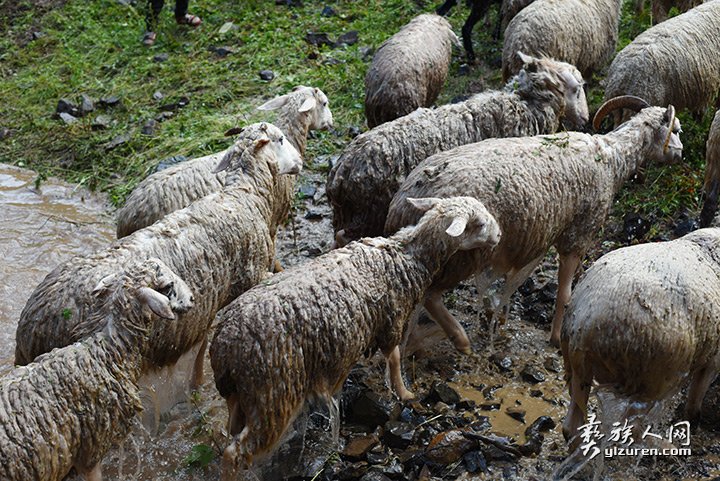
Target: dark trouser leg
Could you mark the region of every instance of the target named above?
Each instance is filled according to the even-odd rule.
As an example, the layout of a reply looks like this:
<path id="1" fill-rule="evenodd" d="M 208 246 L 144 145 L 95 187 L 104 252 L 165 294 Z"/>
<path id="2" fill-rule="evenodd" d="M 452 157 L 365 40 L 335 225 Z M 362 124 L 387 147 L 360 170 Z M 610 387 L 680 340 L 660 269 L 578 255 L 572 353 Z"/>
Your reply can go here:
<path id="1" fill-rule="evenodd" d="M 164 0 L 149 0 L 149 4 L 147 13 L 146 18 L 146 30 L 154 32 L 157 28 L 159 16 L 164 4 Z"/>
<path id="2" fill-rule="evenodd" d="M 176 0 L 175 13 L 175 18 L 178 19 L 183 19 L 187 13 L 189 4 L 189 0 Z"/>

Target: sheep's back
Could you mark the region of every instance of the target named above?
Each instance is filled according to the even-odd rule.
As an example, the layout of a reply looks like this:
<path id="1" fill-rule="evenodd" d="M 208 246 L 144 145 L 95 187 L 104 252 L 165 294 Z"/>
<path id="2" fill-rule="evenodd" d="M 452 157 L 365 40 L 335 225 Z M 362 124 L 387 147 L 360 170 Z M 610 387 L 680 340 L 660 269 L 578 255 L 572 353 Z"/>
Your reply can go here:
<path id="1" fill-rule="evenodd" d="M 621 394 L 645 400 L 660 399 L 677 387 L 683 378 L 698 366 L 706 363 L 717 349 L 717 343 L 720 338 L 720 311 L 716 307 L 720 301 L 720 285 L 717 266 L 695 243 L 680 239 L 672 242 L 646 244 L 620 249 L 605 255 L 594 264 L 575 288 L 563 323 L 562 340 L 567 343 L 569 353 L 582 352 L 589 360 L 598 382 L 618 385 Z"/>
<path id="2" fill-rule="evenodd" d="M 118 238 L 124 237 L 139 229 L 150 225 L 172 212 L 186 207 L 195 201 L 213 192 L 221 190 L 224 184 L 225 172 L 214 174 L 213 171 L 225 152 L 222 152 L 183 162 L 153 174 L 144 179 L 129 195 L 123 207 L 118 210 L 118 219 L 117 234 Z"/>
<path id="3" fill-rule="evenodd" d="M 447 77 L 452 53 L 451 29 L 446 20 L 435 15 L 420 15 L 379 47 L 374 57 L 365 78 L 366 91 L 365 104 L 365 114 L 370 128 L 405 115 L 420 107 L 428 107 L 436 100 Z"/>
<path id="4" fill-rule="evenodd" d="M 720 61 L 716 54 L 720 49 L 720 31 L 717 27 L 720 22 L 720 0 L 713 0 L 663 22 L 643 32 L 619 53 L 609 67 L 605 92 L 606 99 L 621 95 L 635 95 L 643 98 L 652 105 L 665 106 L 672 104 L 678 109 L 687 108 L 698 112 L 706 107 L 720 90 Z"/>
<path id="5" fill-rule="evenodd" d="M 90 321 L 93 289 L 101 279 L 122 269 L 128 262 L 157 256 L 187 283 L 195 299 L 194 307 L 171 321 L 161 320 L 155 323 L 149 344 L 148 362 L 158 367 L 175 362 L 181 355 L 203 339 L 216 312 L 240 294 L 263 279 L 270 267 L 274 253 L 266 219 L 270 215 L 260 207 L 264 202 L 251 194 L 235 196 L 220 192 L 199 200 L 186 209 L 174 212 L 155 224 L 117 241 L 108 248 L 88 257 L 76 257 L 55 269 L 43 280 L 30 297 L 20 317 L 16 339 L 16 363 L 24 364 L 55 347 L 62 347 L 100 330 L 103 326 Z"/>
<path id="6" fill-rule="evenodd" d="M 574 65 L 587 77 L 590 72 L 600 69 L 615 51 L 617 41 L 621 2 L 616 0 L 536 0 L 520 11 L 506 28 L 503 50 L 503 78 L 508 79 L 522 68 L 522 62 L 517 55 L 518 51 L 535 56 L 545 55 Z"/>

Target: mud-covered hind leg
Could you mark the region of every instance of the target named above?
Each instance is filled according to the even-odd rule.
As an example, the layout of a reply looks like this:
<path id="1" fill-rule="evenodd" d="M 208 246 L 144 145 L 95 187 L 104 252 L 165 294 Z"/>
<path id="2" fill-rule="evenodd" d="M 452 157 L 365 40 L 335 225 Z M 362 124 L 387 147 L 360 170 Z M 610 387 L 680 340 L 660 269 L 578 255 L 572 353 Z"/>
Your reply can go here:
<path id="1" fill-rule="evenodd" d="M 569 353 L 567 343 L 562 344 L 562 350 L 568 384 L 568 388 L 570 396 L 570 402 L 568 412 L 562 426 L 563 435 L 570 444 L 569 448 L 570 452 L 574 451 L 580 444 L 580 439 L 578 436 L 578 428 L 585 422 L 587 415 L 587 406 L 592 383 L 592 371 L 588 361 L 584 354 L 580 353 Z"/>
<path id="2" fill-rule="evenodd" d="M 720 369 L 720 354 L 718 354 L 712 363 L 695 373 L 692 377 L 688 391 L 688 395 L 685 412 L 688 420 L 695 421 L 698 419 L 700 413 L 703 400 L 711 384 L 717 376 Z"/>

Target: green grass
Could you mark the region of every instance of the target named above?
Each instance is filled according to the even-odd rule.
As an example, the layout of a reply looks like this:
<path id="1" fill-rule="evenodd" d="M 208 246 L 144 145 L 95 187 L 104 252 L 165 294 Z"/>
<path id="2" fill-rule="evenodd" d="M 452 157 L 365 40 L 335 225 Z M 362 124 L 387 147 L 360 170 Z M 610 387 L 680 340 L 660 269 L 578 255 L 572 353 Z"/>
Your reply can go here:
<path id="1" fill-rule="evenodd" d="M 228 2 L 217 0 L 191 1 L 190 12 L 203 17 L 204 25 L 194 30 L 174 24 L 171 1 L 162 12 L 156 46 L 146 49 L 140 41 L 144 27 L 145 0 L 138 0 L 136 7 L 123 5 L 115 0 L 69 0 L 64 6 L 36 8 L 37 0 L 0 0 L 0 75 L 0 126 L 14 130 L 10 137 L 0 141 L 0 161 L 36 169 L 39 182 L 51 175 L 107 192 L 113 202 L 120 205 L 129 191 L 161 160 L 176 155 L 191 157 L 217 152 L 231 143 L 222 133 L 230 127 L 273 118 L 272 114 L 254 109 L 267 98 L 284 93 L 297 84 L 318 86 L 329 95 L 337 131 L 319 133 L 317 139 L 309 142 L 308 159 L 339 152 L 349 141 L 348 127 L 363 126 L 363 80 L 367 65 L 362 49 L 374 48 L 416 14 L 431 11 L 437 4 L 403 0 L 325 1 L 305 0 L 303 7 L 289 7 L 267 0 Z M 645 185 L 628 184 L 619 198 L 616 211 L 632 210 L 670 219 L 681 207 L 697 209 L 707 131 L 712 116 L 709 111 L 701 123 L 681 114 L 686 159 L 681 165 L 649 169 Z M 464 56 L 456 51 L 450 77 L 439 102 L 446 102 L 458 95 L 500 86 L 500 71 L 483 65 L 464 75 L 457 75 Z M 82 92 L 95 99 L 115 95 L 121 98 L 120 107 L 100 109 L 70 126 L 53 117 L 58 100 L 64 97 L 77 102 Z M 498 59 L 502 46 L 490 38 L 497 12 L 493 6 L 488 22 L 477 23 L 473 37 L 478 59 Z M 620 28 L 619 50 L 650 25 L 649 7 L 637 17 L 631 3 L 626 1 Z M 333 40 L 352 29 L 360 32 L 357 45 L 332 49 L 309 45 L 304 38 L 308 31 L 327 33 Z M 176 101 L 183 95 L 190 99 L 189 104 L 158 125 L 154 137 L 141 134 L 141 127 L 159 114 L 159 106 Z M 588 97 L 592 111 L 600 105 L 603 94 L 599 76 L 593 82 Z M 109 115 L 114 122 L 108 130 L 94 132 L 90 125 L 97 114 Z M 450 19 L 458 33 L 469 11 L 465 6 L 453 8 Z M 129 135 L 129 141 L 110 151 L 104 146 L 119 135 Z M 269 83 L 259 79 L 258 71 L 272 69 L 277 77 Z M 211 48 L 228 46 L 234 53 L 220 59 Z M 320 14 L 326 4 L 338 13 L 328 18 Z M 218 32 L 226 21 L 236 26 L 223 34 Z M 26 41 L 33 30 L 44 34 L 34 41 Z M 155 62 L 154 55 L 168 53 L 168 61 Z M 159 91 L 166 97 L 158 101 L 152 96 Z"/>

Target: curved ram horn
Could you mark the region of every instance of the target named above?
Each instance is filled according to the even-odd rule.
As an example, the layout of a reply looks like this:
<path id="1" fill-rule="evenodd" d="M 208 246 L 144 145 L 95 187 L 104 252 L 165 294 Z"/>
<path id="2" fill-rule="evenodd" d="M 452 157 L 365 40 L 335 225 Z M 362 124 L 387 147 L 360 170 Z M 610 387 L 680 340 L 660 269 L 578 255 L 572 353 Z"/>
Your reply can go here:
<path id="1" fill-rule="evenodd" d="M 598 110 L 593 119 L 593 127 L 596 132 L 599 128 L 601 123 L 608 114 L 614 111 L 622 108 L 626 108 L 639 111 L 650 106 L 643 98 L 630 95 L 625 95 L 623 96 L 615 97 L 605 102 Z"/>
<path id="2" fill-rule="evenodd" d="M 674 129 L 675 115 L 675 109 L 673 105 L 668 105 L 666 113 L 669 118 L 668 129 L 668 133 L 664 142 L 663 147 L 663 154 L 667 153 L 668 146 Z"/>

